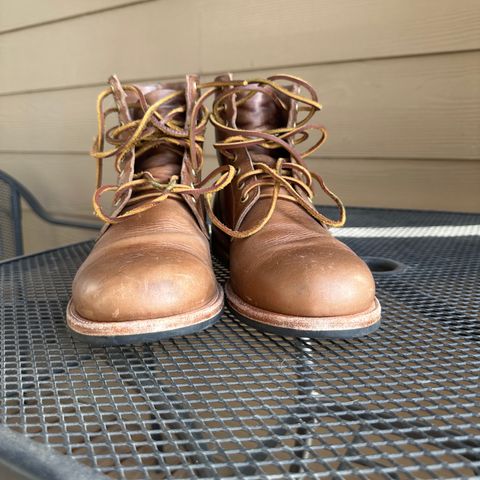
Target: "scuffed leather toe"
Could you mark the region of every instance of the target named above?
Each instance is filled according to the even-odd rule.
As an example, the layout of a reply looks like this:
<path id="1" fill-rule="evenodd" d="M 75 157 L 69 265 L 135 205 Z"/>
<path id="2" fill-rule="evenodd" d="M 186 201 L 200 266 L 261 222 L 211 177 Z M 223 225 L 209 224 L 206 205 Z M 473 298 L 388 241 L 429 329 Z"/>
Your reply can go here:
<path id="1" fill-rule="evenodd" d="M 210 266 L 194 255 L 174 248 L 157 248 L 150 246 L 144 249 L 111 249 L 106 252 L 93 253 L 78 272 L 73 284 L 72 302 L 77 313 L 85 319 L 100 322 L 115 322 L 159 318 L 190 312 L 203 306 L 217 294 L 217 284 Z"/>
<path id="2" fill-rule="evenodd" d="M 294 316 L 317 317 L 342 316 L 360 313 L 372 307 L 375 296 L 375 284 L 370 271 L 365 263 L 351 251 L 342 245 L 335 249 L 330 241 L 325 244 L 312 245 L 280 249 L 272 254 L 264 255 L 245 265 L 239 262 L 232 262 L 231 275 L 231 285 L 236 294 L 249 304 L 267 311 Z M 255 278 L 254 282 L 244 282 L 246 270 L 250 278 Z"/>

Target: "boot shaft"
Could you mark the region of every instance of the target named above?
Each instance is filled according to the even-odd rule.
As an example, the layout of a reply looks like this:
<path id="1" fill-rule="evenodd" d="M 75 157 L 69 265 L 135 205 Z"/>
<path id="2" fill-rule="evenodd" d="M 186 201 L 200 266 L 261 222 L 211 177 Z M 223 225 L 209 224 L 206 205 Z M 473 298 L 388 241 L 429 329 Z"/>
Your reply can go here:
<path id="1" fill-rule="evenodd" d="M 308 123 L 315 113 L 321 109 L 316 93 L 308 83 L 300 79 L 286 75 L 279 75 L 268 78 L 252 80 L 240 86 L 219 88 L 213 106 L 211 119 L 216 128 L 217 147 L 219 163 L 236 166 L 237 174 L 233 182 L 217 196 L 215 211 L 227 228 L 236 231 L 233 235 L 239 238 L 243 235 L 252 234 L 262 228 L 279 202 L 291 200 L 300 205 L 305 214 L 309 214 L 325 225 L 339 226 L 343 223 L 345 214 L 342 203 L 325 185 L 321 177 L 309 171 L 303 159 L 318 149 L 326 138 L 326 131 L 322 126 Z M 336 202 L 340 210 L 340 221 L 333 221 L 317 213 L 312 205 L 314 178 L 318 181 L 325 193 Z M 267 219 L 248 232 L 238 233 L 240 226 L 250 211 L 257 206 L 263 210 L 258 217 Z M 297 146 L 308 139 L 313 130 L 320 135 L 316 141 L 302 153 Z M 223 75 L 217 81 L 232 81 L 231 75 Z M 270 205 L 258 201 L 266 197 L 273 198 Z M 307 96 L 299 95 L 302 88 L 306 90 Z"/>
<path id="2" fill-rule="evenodd" d="M 198 95 L 197 88 L 197 76 L 188 74 L 184 82 L 158 84 L 124 85 L 114 76 L 109 79 L 111 90 L 99 96 L 99 135 L 94 146 L 93 156 L 101 160 L 108 156 L 115 156 L 115 166 L 118 173 L 117 185 L 120 186 L 115 192 L 112 214 L 105 215 L 98 205 L 98 199 L 105 192 L 99 188 L 94 203 L 94 208 L 107 223 L 114 223 L 132 209 L 141 209 L 143 204 L 152 205 L 152 198 L 160 196 L 164 187 L 165 192 L 187 203 L 202 230 L 206 233 L 205 218 L 205 211 L 202 198 L 194 194 L 195 185 L 201 182 L 201 173 L 203 134 L 206 127 L 206 119 L 192 118 L 192 112 Z M 118 113 L 118 125 L 105 132 L 105 117 L 114 112 Z M 114 96 L 115 108 L 103 111 L 103 99 L 110 94 Z M 174 193 L 183 191 L 176 185 L 192 189 L 192 195 L 178 195 Z M 105 140 L 115 147 L 106 153 L 102 151 Z M 99 187 L 101 180 L 101 166 L 97 181 Z M 190 154 L 195 148 L 195 160 Z M 191 129 L 195 130 L 192 141 Z"/>

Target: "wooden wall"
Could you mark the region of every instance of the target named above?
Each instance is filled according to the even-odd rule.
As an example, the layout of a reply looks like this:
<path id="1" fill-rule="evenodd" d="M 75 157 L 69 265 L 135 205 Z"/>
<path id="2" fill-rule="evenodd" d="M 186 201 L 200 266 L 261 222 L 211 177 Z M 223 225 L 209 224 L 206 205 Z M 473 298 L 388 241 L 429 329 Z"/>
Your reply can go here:
<path id="1" fill-rule="evenodd" d="M 0 0 L 0 168 L 24 182 L 52 213 L 85 217 L 91 214 L 90 202 L 94 179 L 94 162 L 87 156 L 96 127 L 95 99 L 110 74 L 116 72 L 123 81 L 142 81 L 180 78 L 186 72 L 199 72 L 209 79 L 218 72 L 231 71 L 239 78 L 286 72 L 306 78 L 317 88 L 324 109 L 317 119 L 329 128 L 329 141 L 310 164 L 349 205 L 470 211 L 480 212 L 480 4 L 478 0 L 247 0 L 72 0 Z M 29 251 L 91 236 L 90 232 L 68 231 L 43 225 L 26 214 Z M 208 166 L 214 166 L 214 157 L 208 148 Z"/>

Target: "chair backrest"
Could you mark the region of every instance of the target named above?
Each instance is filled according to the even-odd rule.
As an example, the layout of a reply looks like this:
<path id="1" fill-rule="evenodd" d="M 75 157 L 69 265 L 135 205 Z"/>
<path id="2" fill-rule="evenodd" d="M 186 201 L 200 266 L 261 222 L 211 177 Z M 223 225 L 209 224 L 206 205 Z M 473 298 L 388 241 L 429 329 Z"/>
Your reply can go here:
<path id="1" fill-rule="evenodd" d="M 17 186 L 17 182 L 5 173 L 0 170 L 0 260 L 2 260 L 23 254 L 22 221 L 20 200 L 21 196 Z"/>
<path id="2" fill-rule="evenodd" d="M 98 231 L 102 225 L 97 222 L 87 222 L 75 219 L 61 218 L 57 218 L 46 211 L 36 198 L 25 186 L 6 173 L 0 170 L 0 261 L 5 259 L 24 254 L 22 228 L 22 219 L 21 200 L 23 200 L 38 217 L 50 224 L 73 228 L 84 229 L 88 229 L 94 231 Z"/>

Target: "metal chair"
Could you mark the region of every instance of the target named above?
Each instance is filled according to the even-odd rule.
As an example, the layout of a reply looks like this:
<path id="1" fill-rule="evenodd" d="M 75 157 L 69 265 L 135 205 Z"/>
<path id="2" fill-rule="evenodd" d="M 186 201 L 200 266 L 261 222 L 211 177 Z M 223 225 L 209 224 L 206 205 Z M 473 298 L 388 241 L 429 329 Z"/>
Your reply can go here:
<path id="1" fill-rule="evenodd" d="M 0 260 L 22 255 L 24 254 L 22 220 L 21 200 L 24 200 L 36 215 L 43 220 L 51 224 L 76 228 L 96 230 L 100 228 L 99 224 L 66 219 L 59 219 L 49 214 L 42 206 L 29 190 L 11 176 L 0 170 Z"/>

